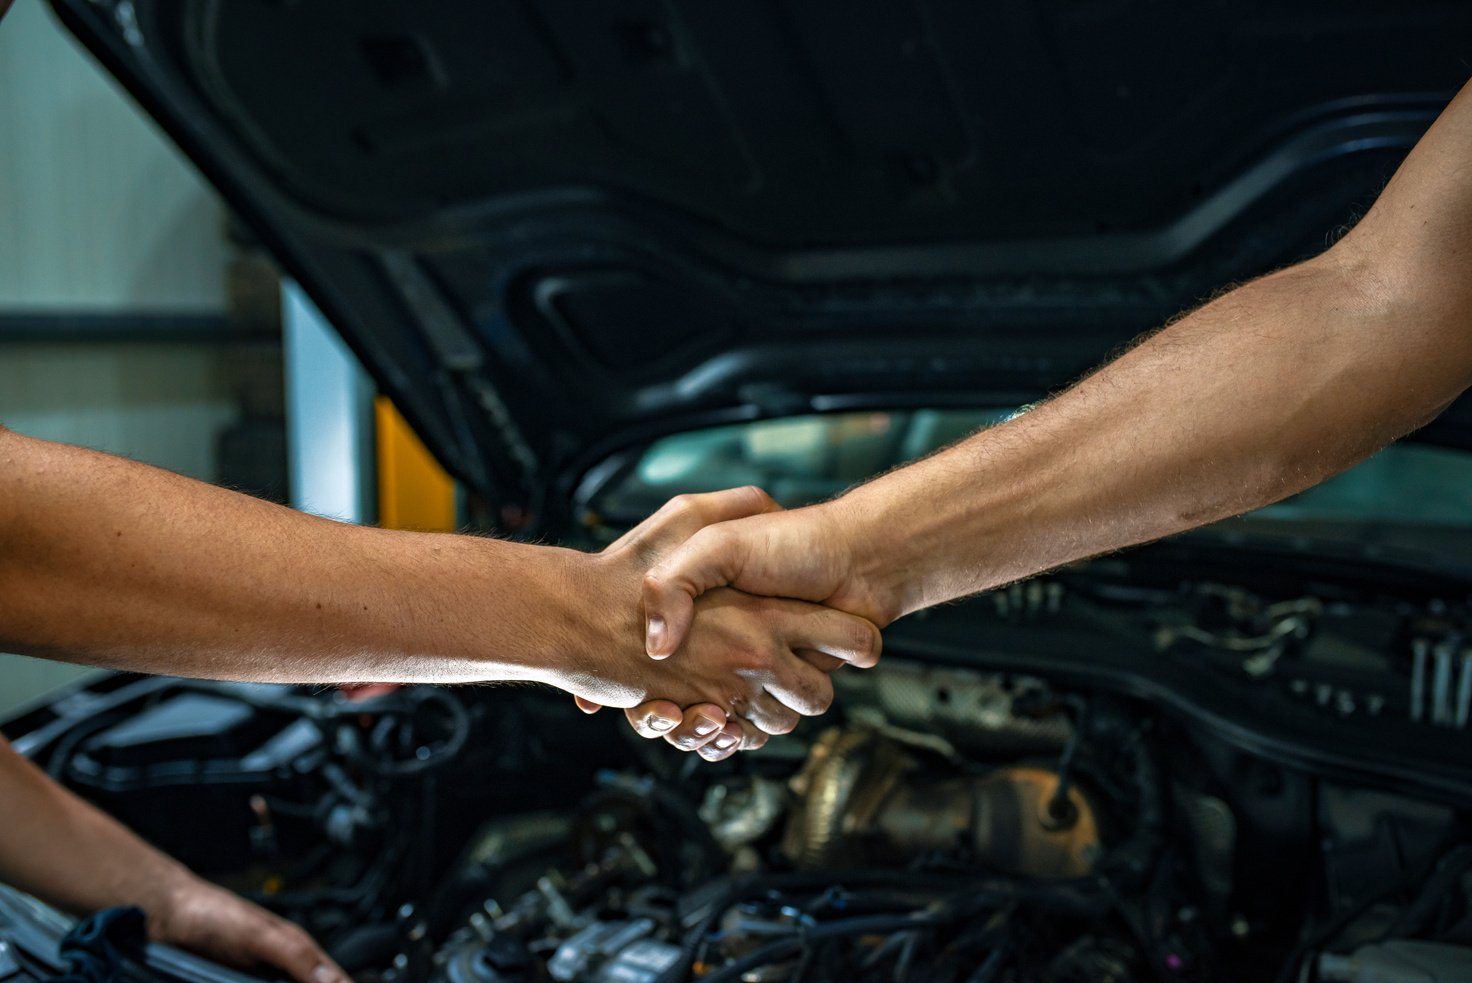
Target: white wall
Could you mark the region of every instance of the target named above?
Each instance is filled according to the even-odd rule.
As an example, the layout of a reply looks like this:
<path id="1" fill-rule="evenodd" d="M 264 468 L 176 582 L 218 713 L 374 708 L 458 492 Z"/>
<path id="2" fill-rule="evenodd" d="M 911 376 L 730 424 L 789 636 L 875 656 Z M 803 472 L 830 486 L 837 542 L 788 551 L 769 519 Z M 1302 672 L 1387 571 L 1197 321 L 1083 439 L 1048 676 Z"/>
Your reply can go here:
<path id="1" fill-rule="evenodd" d="M 0 420 L 10 429 L 27 435 L 105 450 L 205 480 L 215 480 L 213 453 L 215 436 L 235 416 L 235 404 L 224 383 L 230 349 L 182 344 L 116 344 L 106 345 L 0 344 Z"/>
<path id="2" fill-rule="evenodd" d="M 123 307 L 136 310 L 217 311 L 223 308 L 224 247 L 221 234 L 222 211 L 213 194 L 147 118 L 64 32 L 41 0 L 18 0 L 0 23 L 0 310 L 62 308 L 72 311 Z"/>
<path id="3" fill-rule="evenodd" d="M 129 99 L 64 33 L 40 0 L 18 0 L 0 23 L 0 313 L 213 313 L 224 309 L 223 208 L 201 179 Z M 232 410 L 220 362 L 227 354 L 204 345 L 54 344 L 0 344 L 0 421 L 20 432 L 109 450 L 201 478 L 211 479 L 214 437 Z M 83 672 L 77 668 L 0 654 L 0 715 Z"/>

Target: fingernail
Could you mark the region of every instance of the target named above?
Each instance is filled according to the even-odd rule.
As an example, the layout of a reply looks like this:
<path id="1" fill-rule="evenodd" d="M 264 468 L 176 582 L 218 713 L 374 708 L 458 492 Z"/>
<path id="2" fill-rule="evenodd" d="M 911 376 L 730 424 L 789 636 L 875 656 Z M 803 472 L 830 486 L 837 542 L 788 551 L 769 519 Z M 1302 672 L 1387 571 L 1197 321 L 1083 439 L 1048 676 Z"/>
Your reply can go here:
<path id="1" fill-rule="evenodd" d="M 666 626 L 663 618 L 656 616 L 648 619 L 646 638 L 646 649 L 651 652 L 661 647 L 664 641 Z"/>
<path id="2" fill-rule="evenodd" d="M 718 748 L 724 750 L 728 749 L 734 746 L 738 743 L 738 739 L 730 734 L 720 734 L 712 743 Z"/>
<path id="3" fill-rule="evenodd" d="M 649 725 L 652 730 L 663 733 L 670 730 L 676 725 L 676 721 L 665 718 L 657 717 L 652 717 L 649 721 Z"/>
<path id="4" fill-rule="evenodd" d="M 319 965 L 312 970 L 312 978 L 315 983 L 334 983 L 338 979 L 338 975 L 331 967 L 324 965 Z"/>
<path id="5" fill-rule="evenodd" d="M 723 724 L 706 716 L 698 716 L 693 726 L 694 732 L 699 736 L 704 737 L 714 733 L 722 728 Z"/>

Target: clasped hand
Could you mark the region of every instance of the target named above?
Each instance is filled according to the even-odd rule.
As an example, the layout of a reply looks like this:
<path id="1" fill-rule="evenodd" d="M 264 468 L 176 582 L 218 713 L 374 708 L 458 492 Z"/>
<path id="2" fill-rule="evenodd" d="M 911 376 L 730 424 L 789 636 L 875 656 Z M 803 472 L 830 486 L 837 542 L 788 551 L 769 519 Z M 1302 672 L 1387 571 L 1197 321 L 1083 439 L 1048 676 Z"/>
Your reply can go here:
<path id="1" fill-rule="evenodd" d="M 631 671 L 626 663 L 606 676 L 569 687 L 581 709 L 592 714 L 605 705 L 623 705 L 630 724 L 640 736 L 660 738 L 712 761 L 764 744 L 770 735 L 789 733 L 801 717 L 823 714 L 834 700 L 830 673 L 840 666 L 871 667 L 882 651 L 878 625 L 894 617 L 867 585 L 831 511 L 815 508 L 785 512 L 758 488 L 741 488 L 712 494 L 679 496 L 599 555 L 597 562 L 618 572 L 609 580 L 626 582 L 629 569 L 640 571 L 638 593 L 627 600 L 632 629 L 645 639 L 646 657 Z"/>

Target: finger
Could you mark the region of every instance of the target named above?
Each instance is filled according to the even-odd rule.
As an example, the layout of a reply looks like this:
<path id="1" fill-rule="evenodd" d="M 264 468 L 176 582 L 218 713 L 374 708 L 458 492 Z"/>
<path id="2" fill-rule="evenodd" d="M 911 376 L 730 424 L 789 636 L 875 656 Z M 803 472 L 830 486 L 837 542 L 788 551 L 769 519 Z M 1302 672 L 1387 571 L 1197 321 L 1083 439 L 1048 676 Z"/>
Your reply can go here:
<path id="1" fill-rule="evenodd" d="M 661 700 L 653 700 L 625 711 L 626 718 L 633 729 L 642 737 L 653 738 L 664 736 L 681 725 L 684 716 L 680 707 L 671 701 Z"/>
<path id="2" fill-rule="evenodd" d="M 669 500 L 647 519 L 618 539 L 609 548 L 610 552 L 637 543 L 657 556 L 680 544 L 704 526 L 733 519 L 782 510 L 780 506 L 763 490 L 753 485 L 709 493 L 679 495 Z"/>
<path id="3" fill-rule="evenodd" d="M 824 673 L 831 673 L 840 667 L 847 664 L 842 660 L 830 655 L 810 649 L 798 649 L 794 653 L 805 662 Z"/>
<path id="4" fill-rule="evenodd" d="M 723 709 L 713 704 L 700 704 L 687 709 L 682 723 L 664 736 L 667 742 L 683 751 L 693 751 L 700 750 L 718 739 L 728 725 L 727 715 Z"/>
<path id="5" fill-rule="evenodd" d="M 797 712 L 769 693 L 765 692 L 752 701 L 746 709 L 746 717 L 759 729 L 770 735 L 781 735 L 789 733 L 797 726 L 801 718 Z"/>
<path id="6" fill-rule="evenodd" d="M 576 706 L 583 712 L 590 715 L 598 712 L 603 706 L 578 696 L 573 697 Z"/>
<path id="7" fill-rule="evenodd" d="M 817 716 L 828 711 L 835 697 L 831 677 L 800 658 L 789 656 L 779 660 L 774 672 L 764 682 L 765 691 L 791 710 L 803 716 Z"/>
<path id="8" fill-rule="evenodd" d="M 251 946 L 253 953 L 259 961 L 275 967 L 285 972 L 299 983 L 351 983 L 348 975 L 327 956 L 305 931 L 294 925 L 282 923 L 252 937 Z"/>
<path id="9" fill-rule="evenodd" d="M 770 739 L 769 735 L 747 721 L 743 729 L 743 738 L 738 750 L 745 751 L 761 749 Z"/>
<path id="10" fill-rule="evenodd" d="M 713 762 L 722 760 L 736 753 L 742 746 L 745 729 L 742 725 L 740 718 L 732 717 L 710 743 L 699 749 L 698 753 L 704 760 Z"/>
<path id="11" fill-rule="evenodd" d="M 774 614 L 774 628 L 792 650 L 810 649 L 833 657 L 860 668 L 869 668 L 878 663 L 882 650 L 882 636 L 878 628 L 868 620 L 827 607 L 798 601 L 783 601 Z"/>
<path id="12" fill-rule="evenodd" d="M 642 587 L 642 599 L 646 620 L 646 650 L 653 659 L 667 658 L 681 645 L 692 621 L 694 599 L 706 591 L 734 582 L 741 568 L 746 546 L 741 538 L 720 525 L 703 528 L 691 536 L 644 576 Z"/>
<path id="13" fill-rule="evenodd" d="M 321 954 L 321 961 L 312 972 L 310 977 L 311 983 L 353 983 L 352 978 L 339 966 L 324 954 Z"/>

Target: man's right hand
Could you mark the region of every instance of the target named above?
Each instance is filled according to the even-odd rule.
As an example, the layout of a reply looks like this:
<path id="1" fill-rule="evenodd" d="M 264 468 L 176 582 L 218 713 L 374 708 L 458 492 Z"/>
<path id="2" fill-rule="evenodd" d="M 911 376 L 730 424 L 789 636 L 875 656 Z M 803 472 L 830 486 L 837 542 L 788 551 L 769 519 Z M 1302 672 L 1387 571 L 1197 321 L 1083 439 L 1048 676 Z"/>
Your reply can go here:
<path id="1" fill-rule="evenodd" d="M 790 732 L 801 715 L 819 715 L 832 703 L 832 685 L 826 673 L 839 663 L 868 666 L 877 661 L 881 643 L 877 629 L 867 620 L 814 604 L 776 597 L 754 597 L 736 590 L 710 591 L 689 609 L 700 614 L 682 638 L 679 658 L 667 664 L 649 660 L 643 650 L 644 620 L 639 613 L 639 594 L 644 573 L 701 528 L 737 517 L 781 510 L 763 492 L 749 488 L 677 498 L 597 557 L 592 557 L 577 602 L 599 615 L 585 644 L 591 647 L 597 637 L 629 638 L 633 652 L 605 650 L 598 659 L 576 660 L 556 682 L 576 696 L 581 707 L 590 712 L 603 705 L 641 708 L 629 721 L 645 736 L 660 734 L 657 720 L 684 720 L 666 733 L 679 747 L 708 750 L 707 757 L 723 756 L 738 746 L 758 747 L 766 735 Z M 740 728 L 728 726 L 729 718 L 741 721 Z"/>
<path id="2" fill-rule="evenodd" d="M 816 507 L 744 518 L 704 528 L 651 568 L 643 587 L 648 653 L 658 659 L 675 653 L 690 627 L 696 597 L 718 586 L 825 603 L 884 625 L 902 614 L 1020 580 L 1062 565 L 1167 536 L 1277 502 L 1347 468 L 1430 421 L 1472 386 L 1472 282 L 1466 266 L 1472 251 L 1472 89 L 1469 82 L 1420 140 L 1363 218 L 1327 252 L 1236 287 L 1147 337 L 1066 390 L 1003 422 Z"/>
<path id="3" fill-rule="evenodd" d="M 842 499 L 825 504 L 786 512 L 775 511 L 708 525 L 672 550 L 646 573 L 642 586 L 647 653 L 658 660 L 676 653 L 690 629 L 697 599 L 706 592 L 726 585 L 751 594 L 802 599 L 853 614 L 881 627 L 898 617 L 900 603 L 875 563 L 870 563 L 852 539 Z"/>
<path id="4" fill-rule="evenodd" d="M 749 593 L 805 599 L 854 614 L 873 624 L 886 624 L 898 616 L 898 595 L 870 573 L 847 533 L 856 525 L 843 519 L 844 504 L 840 501 L 786 513 L 775 507 L 705 526 L 668 552 L 643 580 L 647 652 L 658 660 L 674 653 L 683 644 L 706 591 L 728 585 Z M 668 700 L 655 700 L 626 711 L 631 725 L 644 737 L 662 737 L 683 750 L 698 750 L 707 760 L 718 761 L 738 749 L 729 727 L 713 740 L 702 738 L 722 716 L 718 707 L 679 707 Z M 827 673 L 843 663 L 819 652 L 802 653 L 807 662 Z M 739 743 L 743 750 L 761 745 L 765 737 Z"/>

